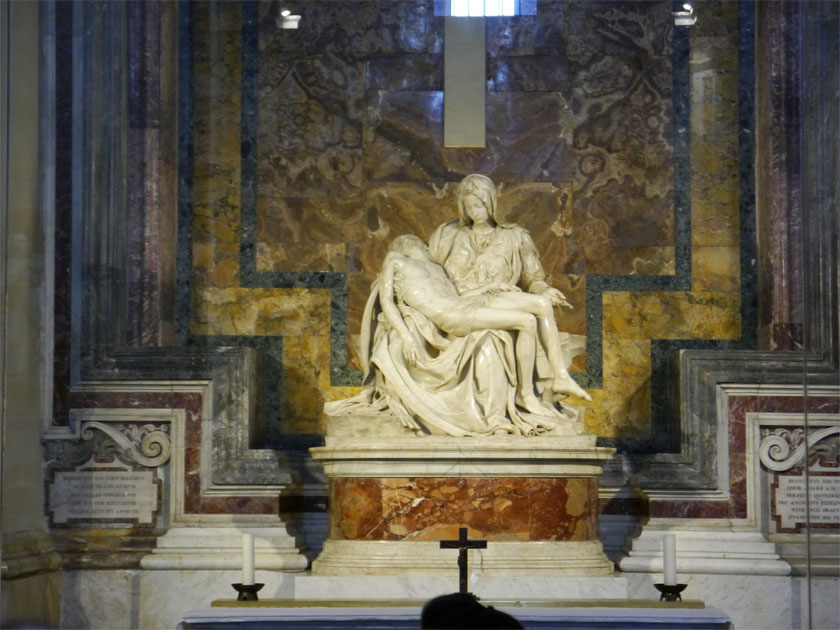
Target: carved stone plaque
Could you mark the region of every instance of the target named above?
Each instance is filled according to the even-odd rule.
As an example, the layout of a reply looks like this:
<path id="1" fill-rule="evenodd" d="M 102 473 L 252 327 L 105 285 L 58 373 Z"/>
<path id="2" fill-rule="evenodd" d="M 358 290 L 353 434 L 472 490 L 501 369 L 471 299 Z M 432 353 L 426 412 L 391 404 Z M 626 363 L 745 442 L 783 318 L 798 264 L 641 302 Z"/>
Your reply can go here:
<path id="1" fill-rule="evenodd" d="M 806 524 L 806 478 L 802 475 L 778 475 L 775 491 L 775 505 L 774 514 L 779 520 L 780 528 L 786 530 L 793 529 L 800 525 Z M 809 479 L 810 517 L 811 524 L 826 526 L 827 525 L 840 526 L 840 475 L 811 475 Z"/>
<path id="2" fill-rule="evenodd" d="M 83 522 L 103 522 L 141 524 L 152 524 L 159 505 L 159 483 L 153 470 L 134 470 L 107 466 L 91 467 L 85 466 L 75 470 L 55 472 L 48 493 L 51 526 Z"/>

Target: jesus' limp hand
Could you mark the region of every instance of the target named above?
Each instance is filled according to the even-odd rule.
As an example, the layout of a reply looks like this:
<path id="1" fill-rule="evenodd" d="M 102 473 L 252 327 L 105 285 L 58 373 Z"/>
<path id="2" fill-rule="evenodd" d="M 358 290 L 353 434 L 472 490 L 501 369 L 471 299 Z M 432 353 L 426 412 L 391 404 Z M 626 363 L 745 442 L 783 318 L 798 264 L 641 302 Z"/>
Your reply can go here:
<path id="1" fill-rule="evenodd" d="M 401 339 L 402 343 L 403 357 L 407 365 L 411 367 L 415 367 L 417 363 L 417 351 L 413 339 L 409 336 L 402 336 Z"/>
<path id="2" fill-rule="evenodd" d="M 549 287 L 542 292 L 543 295 L 549 298 L 554 306 L 559 306 L 572 309 L 573 307 L 567 300 L 563 293 L 554 287 Z"/>

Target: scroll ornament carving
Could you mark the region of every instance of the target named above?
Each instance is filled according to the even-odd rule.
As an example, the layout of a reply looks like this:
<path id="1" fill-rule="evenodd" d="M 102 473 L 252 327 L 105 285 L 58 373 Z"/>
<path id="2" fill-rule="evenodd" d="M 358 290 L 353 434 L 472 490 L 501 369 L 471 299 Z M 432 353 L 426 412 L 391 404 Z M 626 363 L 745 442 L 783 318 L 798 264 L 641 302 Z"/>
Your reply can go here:
<path id="1" fill-rule="evenodd" d="M 809 431 L 806 442 L 804 429 L 778 429 L 763 431 L 762 439 L 759 445 L 759 455 L 761 463 L 768 469 L 775 472 L 787 471 L 805 460 L 806 450 L 811 453 L 816 444 L 820 448 L 819 443 L 823 442 L 833 435 L 840 435 L 840 425 L 821 428 L 810 432 Z M 836 452 L 836 447 L 824 443 L 824 454 L 830 454 L 832 450 Z M 825 469 L 830 470 L 837 470 L 836 466 Z M 820 470 L 824 468 L 819 466 L 814 469 Z M 824 456 L 819 460 L 826 460 Z"/>
<path id="2" fill-rule="evenodd" d="M 141 426 L 134 425 L 121 427 L 106 423 L 95 421 L 89 421 L 82 424 L 81 429 L 81 437 L 85 440 L 93 439 L 95 430 L 103 432 L 118 445 L 124 457 L 141 465 L 152 468 L 163 465 L 169 460 L 171 452 L 171 441 L 167 433 L 152 425 L 148 424 Z"/>

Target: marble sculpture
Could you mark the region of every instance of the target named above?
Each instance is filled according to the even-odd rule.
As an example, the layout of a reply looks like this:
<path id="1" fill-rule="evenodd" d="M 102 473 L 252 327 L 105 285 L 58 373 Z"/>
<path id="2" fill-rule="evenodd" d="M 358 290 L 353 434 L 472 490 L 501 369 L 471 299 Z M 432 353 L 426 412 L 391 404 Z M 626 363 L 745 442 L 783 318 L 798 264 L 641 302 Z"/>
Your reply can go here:
<path id="1" fill-rule="evenodd" d="M 460 218 L 437 227 L 427 245 L 415 235 L 404 235 L 394 239 L 367 302 L 363 319 L 361 357 L 365 374 L 364 389 L 360 395 L 325 405 L 328 415 L 370 415 L 390 413 L 415 434 L 462 436 L 568 434 L 570 427 L 578 427 L 578 407 L 560 402 L 569 396 L 592 400 L 567 372 L 572 359 L 584 349 L 584 337 L 558 331 L 552 310 L 555 305 L 572 308 L 561 291 L 548 285 L 535 246 L 527 229 L 496 220 L 497 192 L 491 179 L 474 173 L 460 183 L 456 195 Z"/>

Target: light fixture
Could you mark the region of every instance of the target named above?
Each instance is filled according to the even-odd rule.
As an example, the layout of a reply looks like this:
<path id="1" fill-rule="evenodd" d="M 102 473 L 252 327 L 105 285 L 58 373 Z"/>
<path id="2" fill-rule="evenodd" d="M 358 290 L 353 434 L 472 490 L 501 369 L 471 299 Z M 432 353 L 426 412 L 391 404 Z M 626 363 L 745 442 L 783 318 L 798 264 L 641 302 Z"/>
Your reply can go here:
<path id="1" fill-rule="evenodd" d="M 301 19 L 301 15 L 292 15 L 291 11 L 287 9 L 281 10 L 279 23 L 280 29 L 298 29 L 298 26 Z"/>
<path id="2" fill-rule="evenodd" d="M 673 14 L 676 26 L 691 26 L 695 24 L 698 18 L 694 14 L 694 9 L 692 5 L 688 3 L 682 4 L 682 10 L 671 13 Z"/>

